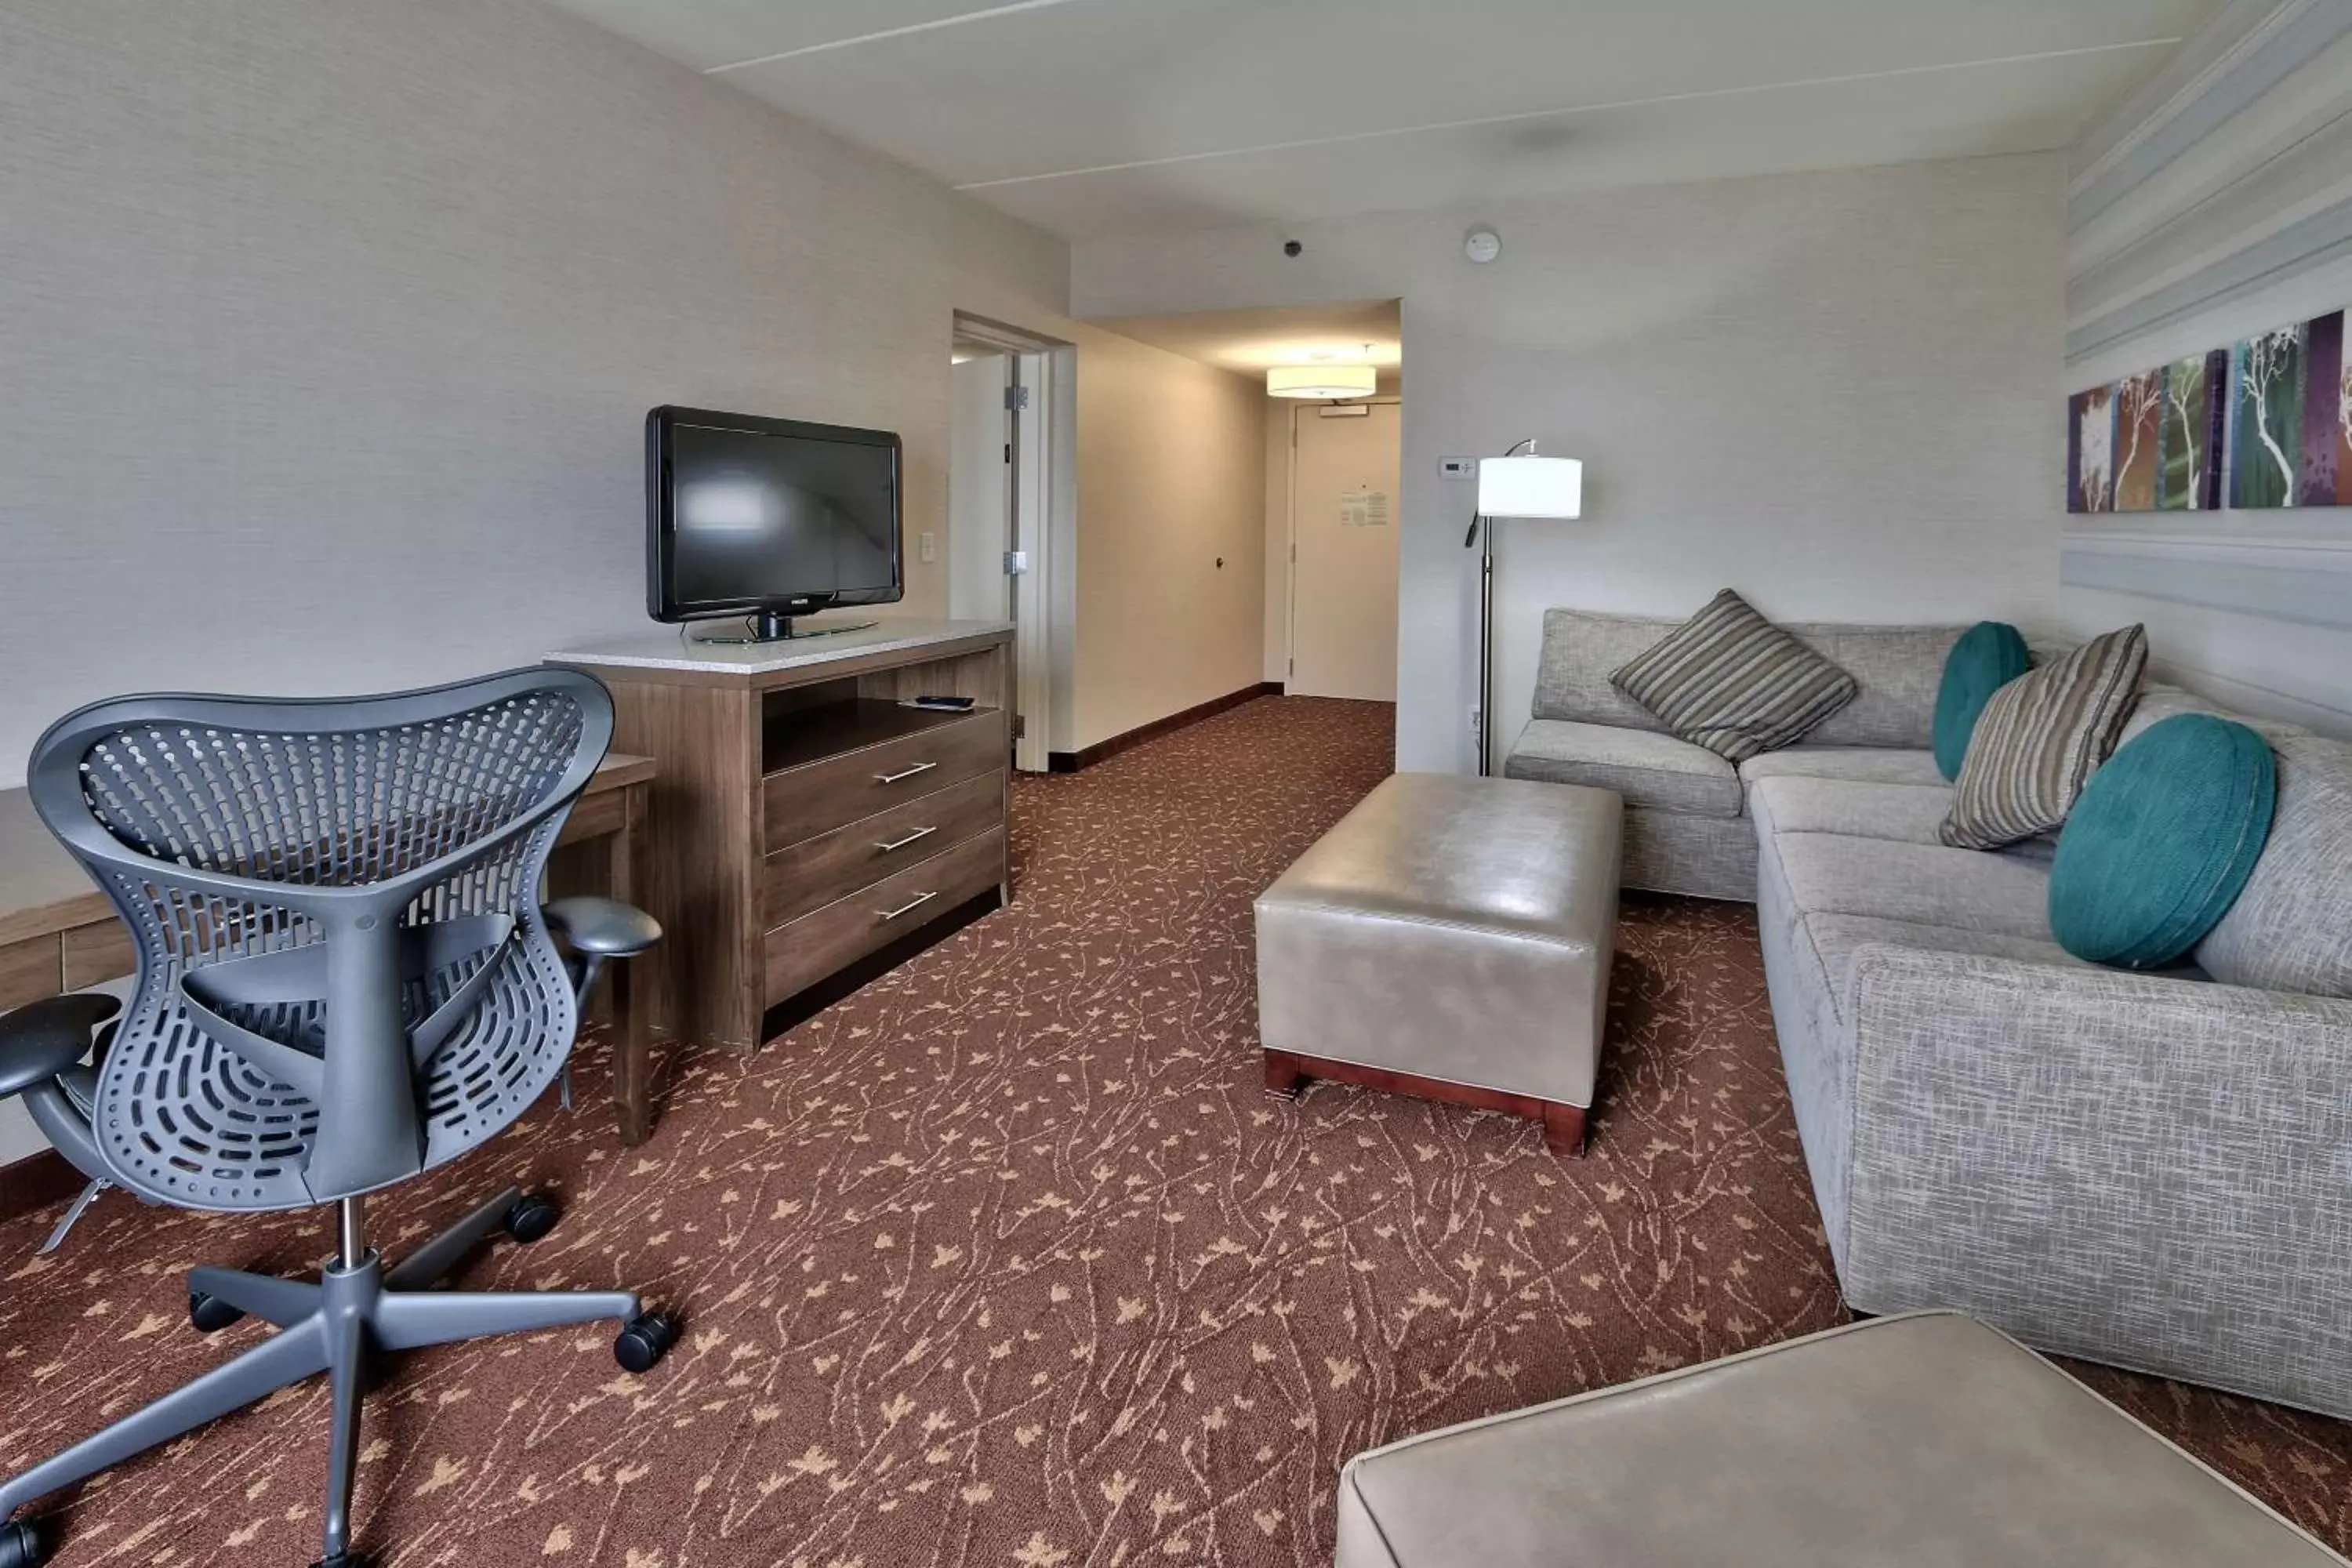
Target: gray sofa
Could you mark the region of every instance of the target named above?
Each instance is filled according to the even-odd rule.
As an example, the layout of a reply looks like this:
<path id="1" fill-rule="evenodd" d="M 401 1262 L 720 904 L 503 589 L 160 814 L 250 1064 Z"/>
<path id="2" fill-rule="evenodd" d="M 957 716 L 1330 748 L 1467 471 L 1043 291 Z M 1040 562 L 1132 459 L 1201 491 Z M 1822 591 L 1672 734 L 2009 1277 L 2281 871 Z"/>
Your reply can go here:
<path id="1" fill-rule="evenodd" d="M 1756 900 L 1770 997 L 1801 1141 L 1845 1297 L 1866 1313 L 1948 1307 L 1981 1316 L 2039 1348 L 2179 1377 L 2340 1415 L 2352 1415 L 2352 746 L 2255 719 L 2280 757 L 2280 799 L 2271 841 L 2243 897 L 2181 971 L 2144 976 L 2083 964 L 2053 943 L 2047 921 L 2048 845 L 1990 854 L 1944 847 L 1936 834 L 1951 796 L 1925 748 L 1942 654 L 1958 629 L 1796 627 L 1862 681 L 1864 696 L 1803 746 L 1710 769 L 1607 687 L 1607 672 L 1675 621 L 1551 612 L 1537 714 L 1511 754 L 1507 773 L 1616 787 L 1627 801 L 1626 886 Z M 2151 685 L 2138 701 L 2125 739 L 2173 712 L 2221 710 L 2178 689 Z"/>

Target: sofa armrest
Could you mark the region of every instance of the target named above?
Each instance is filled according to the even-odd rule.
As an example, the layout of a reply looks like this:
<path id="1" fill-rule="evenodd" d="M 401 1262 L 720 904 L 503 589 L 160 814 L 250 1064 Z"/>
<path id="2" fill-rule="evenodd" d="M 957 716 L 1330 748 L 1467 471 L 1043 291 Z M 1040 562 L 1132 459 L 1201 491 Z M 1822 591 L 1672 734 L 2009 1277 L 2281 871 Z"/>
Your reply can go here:
<path id="1" fill-rule="evenodd" d="M 1853 1304 L 1877 1313 L 1938 1305 L 1975 1311 L 2042 1349 L 2148 1370 L 2344 1415 L 2352 1408 L 2352 1003 L 2177 979 L 1874 945 L 1856 952 L 1847 996 L 1853 1085 L 1846 1282 Z"/>

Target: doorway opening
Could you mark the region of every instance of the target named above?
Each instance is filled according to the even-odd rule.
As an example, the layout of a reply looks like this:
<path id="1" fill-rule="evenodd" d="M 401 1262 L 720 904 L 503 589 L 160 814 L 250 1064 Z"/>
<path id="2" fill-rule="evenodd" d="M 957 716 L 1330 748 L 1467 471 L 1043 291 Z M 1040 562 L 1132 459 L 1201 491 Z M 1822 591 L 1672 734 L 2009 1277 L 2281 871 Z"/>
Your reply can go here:
<path id="1" fill-rule="evenodd" d="M 1403 527 L 1402 448 L 1403 387 L 1402 300 L 1391 299 L 1098 320 L 1094 324 L 1246 378 L 1255 386 L 1263 420 L 1265 480 L 1260 515 L 1264 569 L 1261 632 L 1264 687 L 1289 694 L 1394 702 L 1398 685 L 1399 542 Z M 1308 395 L 1278 395 L 1278 385 L 1304 390 Z"/>
<path id="2" fill-rule="evenodd" d="M 956 312 L 951 356 L 951 413 L 948 499 L 948 609 L 951 619 L 1012 623 L 1014 628 L 1013 764 L 1022 771 L 1046 772 L 1057 710 L 1056 685 L 1066 684 L 1069 649 L 1059 647 L 1075 618 L 1069 542 L 1075 510 L 1075 349 L 983 317 Z"/>
<path id="3" fill-rule="evenodd" d="M 1287 649 L 1284 680 L 1286 694 L 1395 702 L 1398 684 L 1399 507 L 1402 443 L 1402 401 L 1393 397 L 1290 406 L 1286 529 L 1288 539 Z"/>

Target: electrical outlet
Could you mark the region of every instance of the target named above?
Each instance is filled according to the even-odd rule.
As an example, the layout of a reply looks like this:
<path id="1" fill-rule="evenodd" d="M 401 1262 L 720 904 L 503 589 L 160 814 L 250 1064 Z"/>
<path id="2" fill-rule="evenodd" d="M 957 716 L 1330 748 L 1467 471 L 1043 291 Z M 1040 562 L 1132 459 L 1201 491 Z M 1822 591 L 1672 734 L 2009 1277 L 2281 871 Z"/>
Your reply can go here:
<path id="1" fill-rule="evenodd" d="M 1452 479 L 1475 479 L 1477 474 L 1478 459 L 1474 457 L 1440 457 L 1440 470 L 1441 478 Z"/>
<path id="2" fill-rule="evenodd" d="M 924 563 L 935 563 L 937 552 L 937 537 L 935 531 L 924 531 L 919 533 L 919 560 Z"/>

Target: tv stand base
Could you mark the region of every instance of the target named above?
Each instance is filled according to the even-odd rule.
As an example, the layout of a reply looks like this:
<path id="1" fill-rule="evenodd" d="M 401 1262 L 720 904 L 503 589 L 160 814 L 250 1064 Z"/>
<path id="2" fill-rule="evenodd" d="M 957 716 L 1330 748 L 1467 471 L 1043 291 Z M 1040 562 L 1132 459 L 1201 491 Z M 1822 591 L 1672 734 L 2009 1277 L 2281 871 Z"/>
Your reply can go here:
<path id="1" fill-rule="evenodd" d="M 761 612 L 744 619 L 742 635 L 704 637 L 696 640 L 726 645 L 755 644 L 820 637 L 870 628 L 877 624 L 874 621 L 848 622 L 805 627 L 796 626 L 792 617 L 772 612 Z"/>

